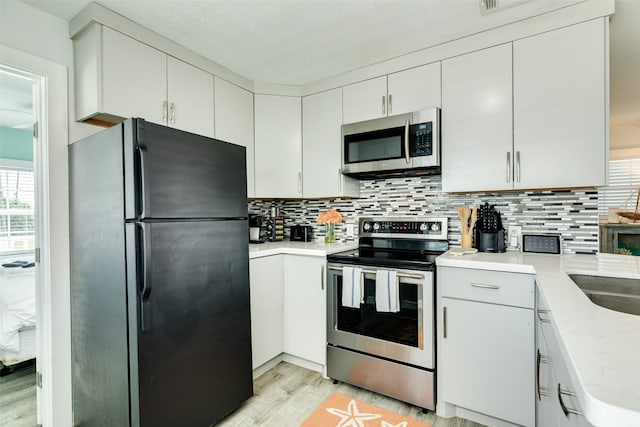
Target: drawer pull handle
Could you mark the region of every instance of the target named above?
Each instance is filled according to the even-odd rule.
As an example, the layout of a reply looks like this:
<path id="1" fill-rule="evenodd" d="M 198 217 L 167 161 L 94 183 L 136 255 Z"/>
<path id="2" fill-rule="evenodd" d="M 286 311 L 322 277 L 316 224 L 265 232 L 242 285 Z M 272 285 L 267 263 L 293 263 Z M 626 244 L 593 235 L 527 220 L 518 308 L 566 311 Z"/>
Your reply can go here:
<path id="1" fill-rule="evenodd" d="M 495 290 L 500 289 L 500 286 L 496 285 L 485 284 L 475 283 L 471 283 L 471 286 L 474 287 L 486 289 L 491 289 Z"/>
<path id="2" fill-rule="evenodd" d="M 568 419 L 569 415 L 569 414 L 582 415 L 584 414 L 582 412 L 572 408 L 568 408 L 564 403 L 562 397 L 562 395 L 573 396 L 574 398 L 577 394 L 564 390 L 561 389 L 561 385 L 559 382 L 557 388 L 558 393 L 558 397 L 559 403 L 564 414 Z"/>
<path id="3" fill-rule="evenodd" d="M 443 308 L 443 338 L 447 338 L 447 308 L 445 305 Z"/>

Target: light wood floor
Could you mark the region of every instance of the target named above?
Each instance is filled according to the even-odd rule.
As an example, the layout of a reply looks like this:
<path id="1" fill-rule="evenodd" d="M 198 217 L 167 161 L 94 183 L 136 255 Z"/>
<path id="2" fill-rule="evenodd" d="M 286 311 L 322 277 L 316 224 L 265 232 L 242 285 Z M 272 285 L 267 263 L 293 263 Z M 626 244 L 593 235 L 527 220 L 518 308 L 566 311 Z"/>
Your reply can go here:
<path id="1" fill-rule="evenodd" d="M 287 363 L 283 362 L 254 380 L 254 396 L 250 399 L 238 410 L 225 419 L 219 426 L 224 427 L 274 426 L 283 427 L 297 427 L 330 395 L 336 391 L 365 402 L 430 424 L 434 427 L 483 427 L 479 424 L 458 418 L 443 419 L 430 412 L 424 415 L 420 408 L 368 391 L 343 383 L 334 385 L 332 381 L 324 378 L 318 373 Z"/>
<path id="2" fill-rule="evenodd" d="M 36 410 L 36 392 L 35 369 L 35 361 L 18 367 L 14 372 L 0 378 L 0 426 L 23 427 L 33 427 L 37 425 Z"/>
<path id="3" fill-rule="evenodd" d="M 288 363 L 282 362 L 258 378 L 254 382 L 254 396 L 221 423 L 219 427 L 248 427 L 252 426 L 275 427 L 297 427 L 331 394 L 335 391 L 386 409 L 430 424 L 434 427 L 483 427 L 479 424 L 457 418 L 446 419 L 438 417 L 433 413 L 423 414 L 420 408 L 371 392 L 343 383 L 334 385 L 331 380 L 325 379 L 318 373 Z M 0 426 L 23 427 L 32 427 L 36 426 L 35 365 L 31 364 L 20 368 L 5 377 L 0 377 Z"/>

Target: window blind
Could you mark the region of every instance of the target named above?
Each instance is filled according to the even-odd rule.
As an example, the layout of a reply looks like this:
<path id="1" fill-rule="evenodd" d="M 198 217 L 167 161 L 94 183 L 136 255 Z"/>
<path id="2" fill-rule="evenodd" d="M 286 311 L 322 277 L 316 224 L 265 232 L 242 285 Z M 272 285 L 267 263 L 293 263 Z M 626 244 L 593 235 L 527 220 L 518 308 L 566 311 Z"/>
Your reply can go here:
<path id="1" fill-rule="evenodd" d="M 0 168 L 0 253 L 35 249 L 35 218 L 34 214 L 35 198 L 34 173 L 29 170 L 12 169 Z"/>
<path id="2" fill-rule="evenodd" d="M 638 189 L 640 186 L 640 157 L 633 159 L 610 160 L 609 165 L 609 185 L 605 187 L 601 187 L 598 192 L 598 209 L 599 215 L 608 215 L 608 208 L 619 208 L 623 210 L 633 211 L 635 208 Z"/>

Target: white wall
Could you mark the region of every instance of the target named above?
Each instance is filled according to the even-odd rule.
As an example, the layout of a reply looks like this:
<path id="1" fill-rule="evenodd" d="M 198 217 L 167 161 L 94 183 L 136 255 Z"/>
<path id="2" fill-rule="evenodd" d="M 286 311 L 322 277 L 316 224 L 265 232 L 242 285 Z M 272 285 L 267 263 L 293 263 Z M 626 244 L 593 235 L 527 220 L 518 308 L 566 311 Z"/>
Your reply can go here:
<path id="1" fill-rule="evenodd" d="M 42 256 L 48 263 L 47 270 L 50 277 L 50 288 L 51 302 L 50 325 L 46 325 L 51 334 L 52 353 L 50 357 L 50 378 L 53 385 L 51 416 L 52 425 L 56 427 L 72 426 L 71 387 L 70 314 L 69 296 L 70 292 L 69 269 L 69 231 L 67 146 L 70 139 L 75 140 L 98 130 L 87 126 L 68 122 L 67 105 L 65 98 L 69 98 L 69 110 L 73 111 L 73 103 L 69 93 L 55 93 L 56 88 L 50 85 L 50 101 L 60 101 L 49 105 L 48 150 L 49 166 L 45 172 L 49 181 L 48 194 L 49 215 L 47 219 L 50 232 L 50 252 Z M 0 27 L 0 45 L 65 66 L 68 85 L 72 92 L 73 65 L 72 44 L 68 36 L 68 27 L 65 21 L 19 2 L 1 0 Z M 47 72 L 55 72 L 56 77 L 64 82 L 65 67 L 51 67 Z"/>

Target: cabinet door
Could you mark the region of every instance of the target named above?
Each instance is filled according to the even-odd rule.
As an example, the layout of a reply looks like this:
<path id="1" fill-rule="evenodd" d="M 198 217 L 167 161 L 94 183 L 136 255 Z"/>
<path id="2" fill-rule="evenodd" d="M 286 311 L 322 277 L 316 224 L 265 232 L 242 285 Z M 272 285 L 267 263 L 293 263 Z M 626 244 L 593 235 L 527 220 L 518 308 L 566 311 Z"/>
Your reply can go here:
<path id="1" fill-rule="evenodd" d="M 255 94 L 255 187 L 256 197 L 281 198 L 302 198 L 301 105 L 301 97 L 280 96 Z"/>
<path id="2" fill-rule="evenodd" d="M 350 123 L 378 118 L 387 116 L 387 76 L 380 77 L 345 86 L 343 88 L 343 123 Z"/>
<path id="3" fill-rule="evenodd" d="M 254 141 L 253 94 L 216 76 L 214 80 L 215 84 L 215 137 L 220 140 L 240 145 L 246 147 L 247 185 L 247 194 L 249 198 L 255 196 L 254 179 Z"/>
<path id="4" fill-rule="evenodd" d="M 607 94 L 605 24 L 603 18 L 523 39 L 514 42 L 514 148 L 516 156 L 515 188 L 526 188 L 600 186 L 605 184 L 607 136 L 606 119 Z"/>
<path id="5" fill-rule="evenodd" d="M 286 255 L 284 261 L 284 352 L 321 365 L 325 365 L 326 357 L 326 273 L 325 268 L 326 258 L 290 255 Z"/>
<path id="6" fill-rule="evenodd" d="M 423 110 L 433 107 L 441 107 L 441 63 L 437 62 L 388 75 L 388 115 L 400 114 Z"/>
<path id="7" fill-rule="evenodd" d="M 445 192 L 466 191 L 503 190 L 512 188 L 512 168 L 506 157 L 512 154 L 512 47 L 510 43 L 482 50 L 443 61 L 442 66 L 442 187 Z"/>
<path id="8" fill-rule="evenodd" d="M 359 193 L 359 182 L 341 174 L 342 144 L 341 130 L 342 116 L 341 112 L 342 98 L 342 88 L 328 91 L 304 97 L 302 101 L 303 133 L 303 163 L 302 167 L 303 175 L 303 197 L 312 198 L 344 196 L 358 197 Z"/>
<path id="9" fill-rule="evenodd" d="M 440 366 L 443 395 L 443 401 L 452 404 L 525 426 L 535 426 L 534 368 L 535 364 L 534 331 L 534 310 L 448 298 L 442 298 L 444 334 L 442 341 L 442 358 L 444 362 Z"/>
<path id="10" fill-rule="evenodd" d="M 172 57 L 167 56 L 167 66 L 168 120 L 170 127 L 213 138 L 214 134 L 214 90 L 213 75 Z"/>
<path id="11" fill-rule="evenodd" d="M 166 124 L 165 107 L 167 88 L 166 55 L 162 52 L 111 29 L 103 26 L 102 31 L 102 84 L 103 112 L 126 118 L 133 117 L 139 117 L 155 123 Z"/>
<path id="12" fill-rule="evenodd" d="M 283 256 L 277 255 L 273 256 L 250 259 L 250 290 L 252 349 L 252 364 L 254 370 L 283 352 L 284 347 L 283 342 Z"/>

